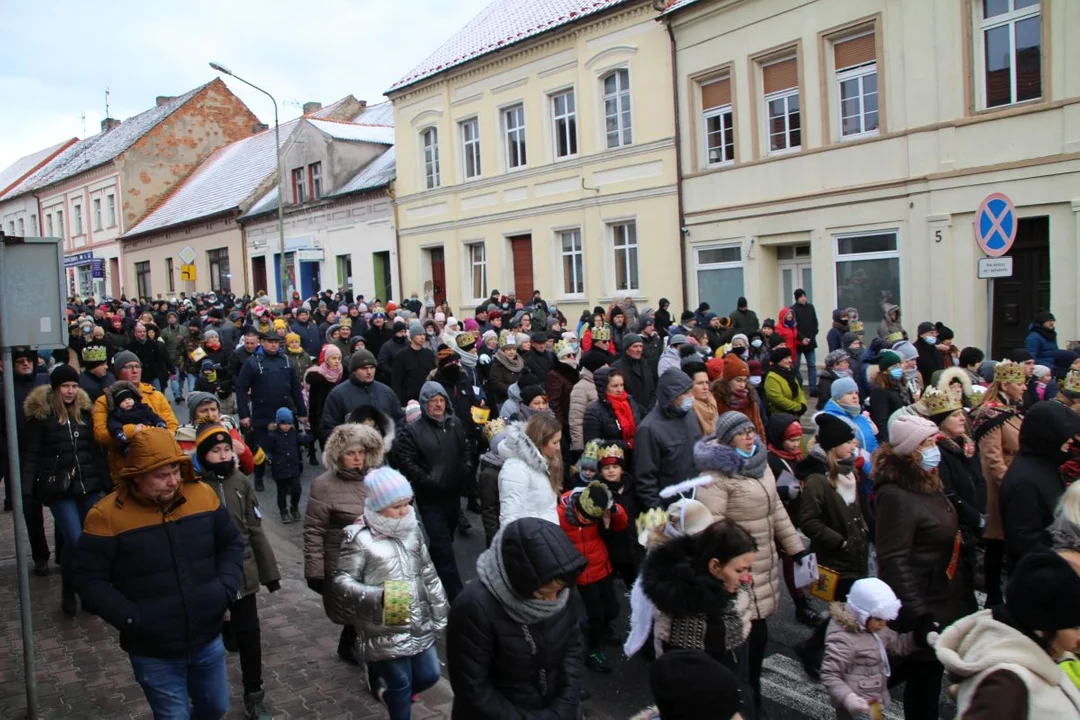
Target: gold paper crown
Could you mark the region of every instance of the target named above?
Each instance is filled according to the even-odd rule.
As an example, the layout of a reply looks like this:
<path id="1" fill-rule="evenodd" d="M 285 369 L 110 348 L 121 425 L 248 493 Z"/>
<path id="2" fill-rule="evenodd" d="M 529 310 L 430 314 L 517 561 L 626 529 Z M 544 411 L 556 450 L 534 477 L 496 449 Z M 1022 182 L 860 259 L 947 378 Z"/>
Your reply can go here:
<path id="1" fill-rule="evenodd" d="M 652 508 L 647 512 L 639 515 L 636 521 L 636 527 L 639 538 L 639 543 L 645 546 L 647 535 L 651 530 L 665 526 L 668 521 L 668 516 L 667 512 L 659 508 Z"/>
<path id="2" fill-rule="evenodd" d="M 598 463 L 600 450 L 600 446 L 598 442 L 593 440 L 586 444 L 582 455 L 579 462 L 582 461 L 591 461 L 594 465 Z"/>
<path id="3" fill-rule="evenodd" d="M 484 433 L 486 438 L 489 443 L 493 440 L 496 435 L 506 430 L 507 424 L 505 420 L 501 418 L 496 418 L 487 422 L 484 428 Z"/>
<path id="4" fill-rule="evenodd" d="M 1060 386 L 1060 390 L 1071 397 L 1080 396 L 1080 372 L 1070 370 L 1062 380 Z"/>
<path id="5" fill-rule="evenodd" d="M 508 345 L 517 346 L 515 334 L 505 329 L 500 332 L 498 342 L 499 348 L 505 347 Z"/>
<path id="6" fill-rule="evenodd" d="M 611 329 L 605 325 L 603 327 L 592 329 L 592 337 L 594 341 L 610 341 L 611 337 Z"/>
<path id="7" fill-rule="evenodd" d="M 456 341 L 458 348 L 463 349 L 475 344 L 477 340 L 477 336 L 471 332 L 467 331 L 458 334 L 456 337 Z"/>
<path id="8" fill-rule="evenodd" d="M 861 321 L 855 320 L 849 320 L 849 331 L 857 334 L 864 332 L 864 325 Z"/>
<path id="9" fill-rule="evenodd" d="M 1022 364 L 1007 360 L 1002 360 L 995 367 L 994 380 L 999 383 L 1011 382 L 1016 383 L 1024 383 L 1026 378 Z"/>
<path id="10" fill-rule="evenodd" d="M 960 392 L 954 390 L 950 387 L 943 391 L 933 386 L 928 386 L 921 397 L 921 402 L 926 410 L 928 416 L 932 417 L 940 414 L 949 413 L 962 409 L 962 398 Z"/>
<path id="11" fill-rule="evenodd" d="M 89 345 L 84 347 L 81 353 L 83 363 L 95 362 L 99 362 L 103 363 L 107 361 L 107 347 L 100 345 Z"/>
<path id="12" fill-rule="evenodd" d="M 601 448 L 597 456 L 598 464 L 603 465 L 616 463 L 621 464 L 625 457 L 624 452 L 620 446 L 613 444 Z"/>
<path id="13" fill-rule="evenodd" d="M 605 511 L 609 509 L 610 505 L 602 507 L 595 502 L 592 496 L 592 491 L 601 489 L 606 490 L 606 486 L 601 482 L 593 480 L 584 490 L 577 494 L 577 503 L 583 515 L 592 519 L 598 519 L 602 517 Z"/>
<path id="14" fill-rule="evenodd" d="M 576 349 L 573 344 L 564 339 L 563 339 L 556 342 L 554 346 L 554 350 L 556 357 L 562 357 L 567 350 L 571 354 L 576 353 Z"/>

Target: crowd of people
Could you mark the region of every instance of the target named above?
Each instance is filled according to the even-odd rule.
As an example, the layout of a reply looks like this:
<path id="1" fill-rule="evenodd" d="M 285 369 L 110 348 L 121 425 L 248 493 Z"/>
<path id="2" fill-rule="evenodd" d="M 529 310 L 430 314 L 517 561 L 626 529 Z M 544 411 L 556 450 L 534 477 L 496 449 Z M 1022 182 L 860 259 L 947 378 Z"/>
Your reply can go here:
<path id="1" fill-rule="evenodd" d="M 584 674 L 616 672 L 622 655 L 648 657 L 655 704 L 637 718 L 765 718 L 761 680 L 770 623 L 787 592 L 808 635 L 797 651 L 809 676 L 823 683 L 839 718 L 872 717 L 890 702 L 889 688 L 902 682 L 905 718 L 936 719 L 943 685 L 951 686 L 962 718 L 1080 717 L 1080 605 L 1080 386 L 1080 354 L 1059 347 L 1052 313 L 1038 313 L 1024 346 L 995 361 L 977 347 L 958 348 L 943 322 L 924 321 L 909 336 L 899 306 L 885 302 L 877 331 L 868 335 L 855 308 L 835 309 L 818 367 L 819 318 L 803 289 L 773 318 L 759 319 L 743 297 L 726 317 L 704 304 L 674 317 L 667 299 L 644 309 L 625 296 L 571 320 L 537 291 L 527 299 L 493 293 L 464 321 L 431 300 L 369 301 L 344 290 L 279 303 L 227 294 L 105 302 L 69 299 L 70 342 L 47 357 L 22 348 L 14 353 L 16 415 L 19 458 L 0 457 L 0 470 L 19 462 L 35 575 L 50 572 L 44 508 L 54 516 L 63 613 L 75 615 L 79 605 L 115 626 L 155 717 L 222 717 L 228 709 L 227 651 L 239 653 L 246 716 L 265 719 L 257 590 L 278 591 L 281 575 L 263 528 L 259 497 L 270 474 L 282 523 L 303 522 L 304 577 L 340 632 L 337 653 L 358 670 L 394 720 L 409 718 L 411 702 L 442 674 L 435 641 L 444 634 L 455 718 L 581 718 Z M 472 528 L 465 509 L 480 513 L 487 548 L 477 561 L 478 580 L 465 584 L 453 551 L 455 536 Z M 630 596 L 628 636 L 618 633 L 623 588 Z M 303 493 L 304 461 L 323 470 Z M 189 420 L 181 427 L 172 408 L 182 404 Z"/>

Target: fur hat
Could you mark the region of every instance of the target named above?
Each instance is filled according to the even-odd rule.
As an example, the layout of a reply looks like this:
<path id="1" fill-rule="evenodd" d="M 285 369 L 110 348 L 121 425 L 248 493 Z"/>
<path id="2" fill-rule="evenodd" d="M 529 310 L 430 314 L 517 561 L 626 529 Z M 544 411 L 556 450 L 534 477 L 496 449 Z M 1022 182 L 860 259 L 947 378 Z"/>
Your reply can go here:
<path id="1" fill-rule="evenodd" d="M 385 437 L 374 423 L 370 425 L 354 421 L 350 414 L 350 421 L 336 427 L 330 435 L 323 449 L 322 461 L 329 473 L 338 474 L 343 468 L 342 459 L 346 451 L 353 449 L 360 449 L 365 453 L 364 468 L 373 468 L 382 465 L 385 454 L 393 442 L 393 431 Z"/>
<path id="2" fill-rule="evenodd" d="M 814 420 L 818 427 L 817 434 L 817 443 L 823 450 L 828 451 L 854 439 L 855 435 L 853 428 L 849 423 L 829 413 L 818 413 Z"/>
<path id="3" fill-rule="evenodd" d="M 901 607 L 901 603 L 890 586 L 878 578 L 870 577 L 858 580 L 853 584 L 847 598 L 847 606 L 861 627 L 865 628 L 867 621 L 871 618 L 888 621 L 894 620 L 898 617 Z"/>
<path id="4" fill-rule="evenodd" d="M 138 388 L 134 383 L 120 380 L 114 383 L 107 388 L 105 392 L 107 405 L 107 409 L 111 411 L 117 408 L 122 400 L 128 397 L 134 398 L 137 404 L 142 401 L 142 395 Z"/>
<path id="5" fill-rule="evenodd" d="M 916 415 L 900 415 L 891 422 L 889 429 L 889 440 L 896 455 L 911 455 L 925 440 L 938 434 L 939 430 L 938 426 L 930 420 Z"/>
<path id="6" fill-rule="evenodd" d="M 714 433 L 718 441 L 724 444 L 730 444 L 736 435 L 747 428 L 754 429 L 753 423 L 747 416 L 740 412 L 736 411 L 726 411 L 719 416 L 716 421 L 714 427 Z"/>
<path id="7" fill-rule="evenodd" d="M 373 512 L 378 512 L 402 500 L 412 500 L 413 492 L 411 486 L 404 476 L 396 470 L 387 466 L 383 466 L 369 472 L 364 479 L 364 486 L 366 490 L 366 496 L 364 500 L 365 509 L 370 508 Z"/>

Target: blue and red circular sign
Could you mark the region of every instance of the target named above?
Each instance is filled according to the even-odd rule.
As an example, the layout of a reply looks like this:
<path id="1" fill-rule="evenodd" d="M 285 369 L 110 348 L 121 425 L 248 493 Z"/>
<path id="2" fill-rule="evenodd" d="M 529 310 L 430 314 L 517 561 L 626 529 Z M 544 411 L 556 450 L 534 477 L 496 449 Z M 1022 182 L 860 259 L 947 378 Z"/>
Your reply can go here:
<path id="1" fill-rule="evenodd" d="M 993 193 L 985 198 L 975 215 L 975 233 L 977 242 L 985 254 L 991 257 L 1001 257 L 1007 253 L 1015 240 L 1017 229 L 1017 221 L 1015 208 L 1010 198 L 1003 193 Z"/>

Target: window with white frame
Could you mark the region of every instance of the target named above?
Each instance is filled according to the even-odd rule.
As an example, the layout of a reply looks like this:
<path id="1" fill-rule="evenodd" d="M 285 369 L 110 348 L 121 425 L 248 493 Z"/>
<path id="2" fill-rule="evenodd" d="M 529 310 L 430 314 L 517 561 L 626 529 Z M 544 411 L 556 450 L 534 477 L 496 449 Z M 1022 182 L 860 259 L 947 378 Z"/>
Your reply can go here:
<path id="1" fill-rule="evenodd" d="M 506 165 L 509 170 L 527 165 L 524 106 L 519 104 L 502 110 L 502 115 L 506 149 Z"/>
<path id="2" fill-rule="evenodd" d="M 980 55 L 982 67 L 982 107 L 989 108 L 1003 106 L 1041 97 L 1041 8 L 1038 0 L 980 0 L 979 36 L 982 47 Z"/>
<path id="3" fill-rule="evenodd" d="M 610 149 L 632 144 L 631 104 L 629 77 L 629 71 L 625 69 L 619 69 L 608 74 L 602 78 L 606 141 L 607 147 Z"/>
<path id="4" fill-rule="evenodd" d="M 636 232 L 636 223 L 632 221 L 611 224 L 614 271 L 614 291 L 634 291 L 639 290 L 638 247 Z"/>
<path id="5" fill-rule="evenodd" d="M 583 260 L 584 256 L 581 232 L 580 228 L 558 231 L 557 235 L 560 252 L 563 281 L 563 292 L 564 296 L 584 295 L 584 275 Z"/>
<path id="6" fill-rule="evenodd" d="M 14 220 L 10 220 L 8 223 L 8 234 L 12 236 L 16 236 L 16 225 Z"/>
<path id="7" fill-rule="evenodd" d="M 726 308 L 735 307 L 739 298 L 744 296 L 744 276 L 741 244 L 727 244 L 729 245 L 702 247 L 695 249 L 695 265 L 698 302 L 707 302 L 712 308 Z"/>
<path id="8" fill-rule="evenodd" d="M 58 236 L 61 238 L 66 239 L 64 219 L 64 215 L 63 210 L 57 210 L 56 213 Z"/>
<path id="9" fill-rule="evenodd" d="M 106 194 L 107 208 L 107 213 L 108 227 L 115 227 L 117 223 L 116 206 L 115 194 Z"/>
<path id="10" fill-rule="evenodd" d="M 321 162 L 313 162 L 308 167 L 311 188 L 312 200 L 320 200 L 323 194 L 321 172 Z"/>
<path id="11" fill-rule="evenodd" d="M 425 181 L 426 189 L 438 188 L 440 184 L 440 166 L 438 132 L 437 128 L 431 127 L 421 132 L 422 137 Z"/>
<path id="12" fill-rule="evenodd" d="M 836 75 L 836 92 L 840 133 L 840 139 L 846 139 L 876 134 L 879 126 L 878 97 L 878 79 L 876 58 L 875 35 L 871 32 L 834 42 L 834 63 Z"/>
<path id="13" fill-rule="evenodd" d="M 95 198 L 93 201 L 93 228 L 96 232 L 102 230 L 102 207 L 100 198 Z"/>
<path id="14" fill-rule="evenodd" d="M 30 214 L 30 221 L 31 231 L 32 235 L 37 236 L 39 233 L 39 227 L 38 218 L 37 214 Z"/>
<path id="15" fill-rule="evenodd" d="M 17 222 L 18 224 L 18 231 L 17 236 L 25 236 L 25 223 L 24 218 L 20 217 Z"/>
<path id="16" fill-rule="evenodd" d="M 570 90 L 551 95 L 551 102 L 555 156 L 561 158 L 576 156 L 578 151 L 577 144 L 577 132 L 575 94 L 573 90 Z"/>
<path id="17" fill-rule="evenodd" d="M 53 214 L 51 213 L 46 213 L 46 219 L 47 237 L 55 237 L 54 231 Z"/>
<path id="18" fill-rule="evenodd" d="M 231 275 L 228 248 L 208 249 L 207 254 L 209 269 L 211 289 L 217 292 L 231 292 Z"/>
<path id="19" fill-rule="evenodd" d="M 875 230 L 834 236 L 835 252 L 835 271 L 837 307 L 856 307 L 861 318 L 879 317 L 882 301 L 900 305 L 900 265 L 897 230 Z"/>
<path id="20" fill-rule="evenodd" d="M 83 221 L 81 209 L 81 204 L 75 203 L 73 205 L 74 227 L 74 235 L 78 236 L 83 234 Z"/>
<path id="21" fill-rule="evenodd" d="M 463 152 L 463 172 L 465 179 L 473 179 L 481 176 L 481 164 L 479 130 L 477 117 L 460 122 L 461 141 Z"/>
<path id="22" fill-rule="evenodd" d="M 705 140 L 705 165 L 710 166 L 724 165 L 734 161 L 734 133 L 730 78 L 723 78 L 702 83 L 700 87 L 703 113 L 703 136 Z"/>
<path id="23" fill-rule="evenodd" d="M 466 244 L 468 264 L 470 292 L 472 293 L 471 298 L 478 300 L 486 298 L 488 294 L 487 289 L 486 258 L 486 245 L 482 242 Z"/>
<path id="24" fill-rule="evenodd" d="M 762 69 L 764 98 L 765 99 L 768 145 L 768 153 L 776 153 L 794 151 L 801 148 L 801 120 L 797 60 L 794 56 L 765 65 Z"/>
<path id="25" fill-rule="evenodd" d="M 294 168 L 291 173 L 292 180 L 293 204 L 301 204 L 305 203 L 306 191 L 304 172 L 304 168 Z"/>

